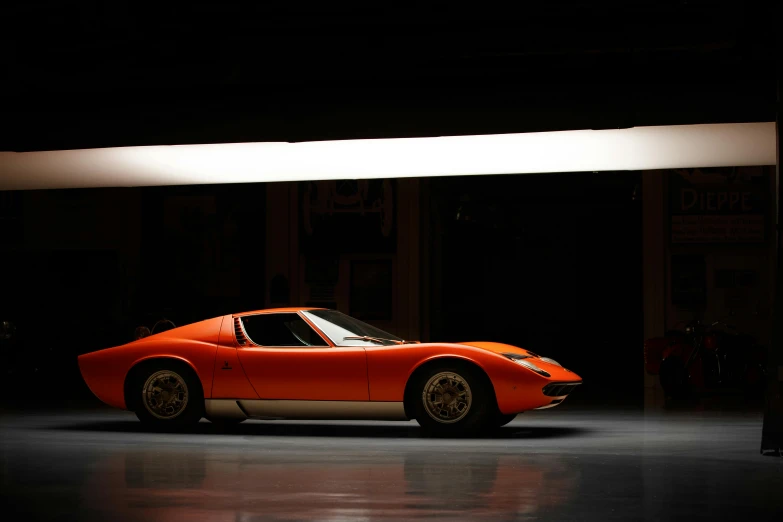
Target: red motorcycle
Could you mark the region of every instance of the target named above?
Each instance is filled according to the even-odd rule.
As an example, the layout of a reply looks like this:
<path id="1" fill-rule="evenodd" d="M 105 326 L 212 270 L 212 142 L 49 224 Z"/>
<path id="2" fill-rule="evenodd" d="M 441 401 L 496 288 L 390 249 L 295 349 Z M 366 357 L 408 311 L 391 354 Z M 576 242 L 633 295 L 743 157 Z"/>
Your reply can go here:
<path id="1" fill-rule="evenodd" d="M 667 396 L 678 398 L 687 397 L 692 392 L 723 388 L 741 389 L 750 395 L 762 394 L 765 385 L 766 352 L 751 335 L 737 332 L 735 327 L 720 321 L 705 325 L 697 319 L 686 324 L 684 330 L 668 331 L 665 336 L 649 339 L 644 344 L 645 366 L 647 373 L 659 376 L 661 384 Z"/>

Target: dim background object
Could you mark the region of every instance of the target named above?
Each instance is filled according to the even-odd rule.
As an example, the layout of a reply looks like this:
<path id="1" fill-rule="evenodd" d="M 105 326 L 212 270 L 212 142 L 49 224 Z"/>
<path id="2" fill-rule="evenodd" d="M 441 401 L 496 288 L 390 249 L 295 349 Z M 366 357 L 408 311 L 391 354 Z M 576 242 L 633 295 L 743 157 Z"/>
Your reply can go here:
<path id="1" fill-rule="evenodd" d="M 360 320 L 381 320 L 392 321 L 392 264 L 390 260 L 370 261 L 362 261 L 356 260 L 351 263 L 351 283 L 350 314 Z"/>
<path id="2" fill-rule="evenodd" d="M 300 234 L 303 253 L 320 256 L 349 254 L 357 252 L 370 253 L 393 252 L 396 248 L 395 208 L 394 204 L 396 181 L 391 179 L 374 180 L 358 179 L 340 179 L 307 182 L 300 184 Z"/>
<path id="3" fill-rule="evenodd" d="M 697 254 L 693 255 L 672 255 L 671 260 L 671 304 L 689 309 L 697 315 L 703 314 L 703 309 L 706 302 L 706 263 L 703 255 Z"/>

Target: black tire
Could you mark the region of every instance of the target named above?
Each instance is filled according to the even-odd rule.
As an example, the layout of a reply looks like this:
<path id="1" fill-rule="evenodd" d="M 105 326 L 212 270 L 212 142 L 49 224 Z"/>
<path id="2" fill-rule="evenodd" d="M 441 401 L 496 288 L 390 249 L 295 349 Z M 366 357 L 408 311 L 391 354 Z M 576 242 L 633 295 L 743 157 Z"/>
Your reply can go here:
<path id="1" fill-rule="evenodd" d="M 491 386 L 486 377 L 467 364 L 449 362 L 431 366 L 414 377 L 410 396 L 411 410 L 425 434 L 437 436 L 457 436 L 474 435 L 492 425 L 492 417 L 497 408 Z M 462 390 L 467 389 L 470 400 L 468 405 L 457 411 L 453 418 L 435 419 L 436 412 L 431 413 L 432 406 L 428 407 L 425 403 L 426 389 L 451 379 L 451 382 L 441 385 L 459 394 Z M 464 402 L 449 396 L 450 404 Z M 463 383 L 454 386 L 453 381 Z M 429 394 L 430 399 L 436 395 Z"/>
<path id="2" fill-rule="evenodd" d="M 139 369 L 136 373 L 130 391 L 134 395 L 132 409 L 141 422 L 161 428 L 180 428 L 198 423 L 204 414 L 204 400 L 202 388 L 198 378 L 191 368 L 182 363 L 171 361 L 162 361 L 146 365 Z M 170 388 L 160 392 L 145 393 L 145 389 L 155 389 L 156 379 L 157 383 Z M 161 405 L 157 412 L 154 404 L 158 396 L 163 396 L 159 400 Z M 166 406 L 176 402 L 176 406 L 172 406 L 170 414 Z"/>
<path id="3" fill-rule="evenodd" d="M 517 414 L 511 414 L 505 415 L 507 414 L 497 413 L 495 419 L 495 426 L 500 427 L 504 426 L 508 424 L 517 417 Z"/>

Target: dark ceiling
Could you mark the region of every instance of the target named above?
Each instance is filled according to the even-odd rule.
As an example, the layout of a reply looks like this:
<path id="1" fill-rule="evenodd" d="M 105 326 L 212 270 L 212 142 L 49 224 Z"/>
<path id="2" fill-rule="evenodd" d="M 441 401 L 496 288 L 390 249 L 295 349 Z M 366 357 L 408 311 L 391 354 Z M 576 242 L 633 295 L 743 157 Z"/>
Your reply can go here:
<path id="1" fill-rule="evenodd" d="M 0 7 L 3 81 L 0 150 L 30 150 L 156 144 L 422 136 L 651 125 L 775 120 L 776 36 L 780 28 L 779 8 L 746 2 L 665 2 L 585 3 L 551 1 L 512 10 L 487 3 L 462 4 L 437 2 L 409 9 L 381 9 L 376 2 L 322 3 L 320 9 L 290 2 L 216 2 L 160 3 L 145 7 L 134 1 L 90 2 L 28 2 Z"/>

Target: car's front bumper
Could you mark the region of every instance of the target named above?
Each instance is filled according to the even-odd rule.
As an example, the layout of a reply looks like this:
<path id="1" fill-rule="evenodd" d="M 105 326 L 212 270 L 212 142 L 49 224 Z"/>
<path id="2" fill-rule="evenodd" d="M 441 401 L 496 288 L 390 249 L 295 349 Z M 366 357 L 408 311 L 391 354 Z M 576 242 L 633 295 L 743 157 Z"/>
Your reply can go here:
<path id="1" fill-rule="evenodd" d="M 536 375 L 531 371 L 527 370 L 522 379 L 518 373 L 512 378 L 494 380 L 498 409 L 505 414 L 512 414 L 530 410 L 551 408 L 560 404 L 582 383 L 582 379 L 574 373 L 560 368 L 546 368 L 553 373 L 550 377 Z"/>
<path id="2" fill-rule="evenodd" d="M 545 396 L 558 398 L 567 396 L 578 386 L 583 383 L 580 381 L 573 381 L 569 382 L 552 382 L 543 387 L 542 392 Z"/>
<path id="3" fill-rule="evenodd" d="M 557 406 L 562 403 L 569 394 L 578 386 L 582 384 L 581 380 L 571 382 L 552 382 L 543 387 L 542 392 L 544 396 L 551 397 L 551 403 L 535 408 L 536 410 L 548 409 Z"/>

